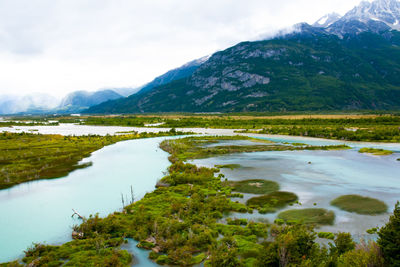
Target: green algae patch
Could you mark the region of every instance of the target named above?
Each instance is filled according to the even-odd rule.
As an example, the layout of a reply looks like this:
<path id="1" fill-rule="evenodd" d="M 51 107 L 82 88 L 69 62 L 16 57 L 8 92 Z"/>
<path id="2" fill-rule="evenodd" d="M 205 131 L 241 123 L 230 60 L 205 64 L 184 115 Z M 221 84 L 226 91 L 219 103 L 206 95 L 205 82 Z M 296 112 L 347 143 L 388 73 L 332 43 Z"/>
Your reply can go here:
<path id="1" fill-rule="evenodd" d="M 297 195 L 293 193 L 289 192 L 278 191 L 276 192 L 272 192 L 272 193 L 256 197 L 250 198 L 245 204 L 251 208 L 255 208 L 261 213 L 271 213 L 276 212 L 277 209 L 282 208 L 297 201 L 298 199 Z"/>
<path id="2" fill-rule="evenodd" d="M 283 220 L 288 223 L 289 222 L 299 223 L 306 224 L 327 225 L 331 225 L 334 223 L 335 215 L 333 211 L 329 211 L 325 209 L 307 208 L 309 209 L 296 209 L 284 211 L 279 214 L 278 218 Z"/>
<path id="3" fill-rule="evenodd" d="M 226 169 L 230 169 L 232 170 L 237 169 L 243 167 L 239 164 L 225 164 L 223 165 L 215 165 L 215 167 L 221 169 L 225 168 Z"/>
<path id="4" fill-rule="evenodd" d="M 388 208 L 386 204 L 382 201 L 373 198 L 356 195 L 344 195 L 334 199 L 336 200 L 331 201 L 331 205 L 335 206 L 345 211 L 359 213 L 357 214 L 372 215 L 381 214 L 386 212 Z"/>
<path id="5" fill-rule="evenodd" d="M 234 181 L 236 182 L 230 181 L 228 182 L 231 187 L 233 187 L 233 191 L 239 192 L 241 193 L 262 194 L 268 194 L 279 190 L 279 184 L 276 182 L 267 180 L 257 179 L 250 179 L 252 180 Z"/>
<path id="6" fill-rule="evenodd" d="M 393 154 L 393 151 L 381 149 L 371 148 L 361 148 L 359 151 L 359 153 L 366 153 L 378 156 L 382 156 L 389 155 Z"/>

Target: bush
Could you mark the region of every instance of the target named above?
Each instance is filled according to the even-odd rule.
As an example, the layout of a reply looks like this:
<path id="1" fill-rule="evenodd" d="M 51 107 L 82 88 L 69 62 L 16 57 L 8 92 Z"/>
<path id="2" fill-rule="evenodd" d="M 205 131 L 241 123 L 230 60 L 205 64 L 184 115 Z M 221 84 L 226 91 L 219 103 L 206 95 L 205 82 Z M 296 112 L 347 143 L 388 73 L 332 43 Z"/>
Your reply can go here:
<path id="1" fill-rule="evenodd" d="M 230 225 L 247 225 L 248 221 L 247 223 L 247 219 L 236 219 L 238 218 L 233 219 L 231 218 L 227 218 L 227 224 Z"/>
<path id="2" fill-rule="evenodd" d="M 371 241 L 368 245 L 363 244 L 359 244 L 355 250 L 348 251 L 339 257 L 337 263 L 337 267 L 358 266 L 366 266 L 381 267 L 385 266 L 383 257 L 382 257 L 380 249 L 376 243 Z"/>
<path id="3" fill-rule="evenodd" d="M 164 265 L 169 263 L 169 259 L 168 256 L 165 255 L 161 255 L 157 258 L 156 263 L 160 265 Z"/>
<path id="4" fill-rule="evenodd" d="M 384 257 L 387 263 L 393 266 L 400 266 L 400 203 L 397 201 L 393 214 L 390 218 L 388 223 L 380 229 L 379 233 L 378 231 L 379 238 L 377 242 L 381 249 Z"/>
<path id="5" fill-rule="evenodd" d="M 336 254 L 340 255 L 352 250 L 354 250 L 355 246 L 356 245 L 351 236 L 350 233 L 338 233 L 334 241 L 335 247 L 332 247 L 332 251 L 336 252 Z"/>
<path id="6" fill-rule="evenodd" d="M 331 239 L 332 241 L 335 237 L 334 234 L 330 232 L 319 232 L 318 235 L 319 238 Z"/>

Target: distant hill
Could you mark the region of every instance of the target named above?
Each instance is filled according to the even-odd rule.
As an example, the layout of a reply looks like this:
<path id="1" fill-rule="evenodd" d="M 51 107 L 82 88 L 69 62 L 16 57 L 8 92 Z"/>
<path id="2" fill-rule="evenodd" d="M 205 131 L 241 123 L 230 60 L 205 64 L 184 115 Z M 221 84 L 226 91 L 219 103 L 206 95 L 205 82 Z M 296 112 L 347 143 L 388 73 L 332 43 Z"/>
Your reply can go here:
<path id="1" fill-rule="evenodd" d="M 138 92 L 143 86 L 141 87 L 136 87 L 132 88 L 128 87 L 115 88 L 111 88 L 103 89 L 104 90 L 111 90 L 115 92 L 124 97 L 126 97 Z"/>
<path id="2" fill-rule="evenodd" d="M 102 90 L 93 92 L 81 91 L 76 91 L 67 95 L 61 102 L 57 109 L 58 112 L 79 112 L 92 106 L 97 105 L 106 101 L 111 100 L 117 99 L 123 97 L 123 96 L 119 94 L 112 90 Z"/>
<path id="3" fill-rule="evenodd" d="M 109 101 L 99 104 L 103 107 L 110 107 L 117 106 L 130 105 L 129 99 L 133 97 L 138 94 L 141 95 L 152 91 L 156 87 L 181 79 L 191 76 L 198 68 L 208 60 L 210 56 L 206 56 L 199 59 L 194 60 L 187 63 L 178 68 L 169 71 L 160 76 L 157 77 L 152 81 L 139 88 L 138 92 L 133 94 L 127 98 L 123 98 Z"/>
<path id="4" fill-rule="evenodd" d="M 373 109 L 400 109 L 400 32 L 396 30 L 400 20 L 400 2 L 395 0 L 377 0 L 371 3 L 363 2 L 341 18 L 337 13 L 323 17 L 312 26 L 304 23 L 296 25 L 297 31 L 275 39 L 253 42 L 244 42 L 220 52 L 214 54 L 187 76 L 167 83 L 142 90 L 130 97 L 106 102 L 88 109 L 87 113 L 126 113 L 183 111 L 188 112 L 280 111 L 337 110 Z"/>

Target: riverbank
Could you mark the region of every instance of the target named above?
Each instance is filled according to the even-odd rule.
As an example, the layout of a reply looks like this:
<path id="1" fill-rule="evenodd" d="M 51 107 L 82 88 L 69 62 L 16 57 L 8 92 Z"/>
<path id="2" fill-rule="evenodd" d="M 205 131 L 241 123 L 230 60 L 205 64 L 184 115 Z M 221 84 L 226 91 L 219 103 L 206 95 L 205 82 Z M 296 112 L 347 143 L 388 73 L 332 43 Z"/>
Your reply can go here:
<path id="1" fill-rule="evenodd" d="M 79 163 L 82 159 L 88 157 L 91 153 L 104 147 L 122 141 L 144 138 L 182 135 L 184 132 L 168 131 L 169 132 L 148 133 L 144 132 L 119 135 L 95 136 L 96 135 L 78 136 L 44 135 L 40 134 L 22 133 L 11 133 L 5 132 L 0 135 L 0 164 L 1 168 L 0 173 L 0 189 L 4 189 L 24 182 L 43 179 L 52 179 L 65 176 L 72 171 L 90 166 L 91 162 Z"/>
<path id="2" fill-rule="evenodd" d="M 76 216 L 70 217 L 73 213 L 72 208 L 82 215 L 88 218 L 91 214 L 99 214 L 99 216 L 104 217 L 116 211 L 121 211 L 123 206 L 122 195 L 126 206 L 132 199 L 131 187 L 133 191 L 134 201 L 140 200 L 146 193 L 153 191 L 158 180 L 162 178 L 169 165 L 168 154 L 159 148 L 159 143 L 168 138 L 177 138 L 175 137 L 152 138 L 128 140 L 107 146 L 92 153 L 89 157 L 84 159 L 83 162 L 92 162 L 91 166 L 73 171 L 66 176 L 56 179 L 31 181 L 6 189 L 0 190 L 0 213 L 4 215 L 5 220 L 0 220 L 0 262 L 15 260 L 24 256 L 23 252 L 34 243 L 41 243 L 57 245 L 71 241 L 72 227 L 83 222 Z"/>

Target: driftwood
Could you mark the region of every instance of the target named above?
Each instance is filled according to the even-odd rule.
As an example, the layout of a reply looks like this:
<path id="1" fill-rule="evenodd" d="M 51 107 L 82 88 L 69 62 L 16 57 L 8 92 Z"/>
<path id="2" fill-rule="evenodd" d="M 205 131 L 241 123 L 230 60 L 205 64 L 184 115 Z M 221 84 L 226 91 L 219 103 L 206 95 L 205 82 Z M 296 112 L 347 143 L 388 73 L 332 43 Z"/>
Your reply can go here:
<path id="1" fill-rule="evenodd" d="M 73 216 L 76 215 L 81 219 L 84 220 L 85 218 L 78 213 L 75 209 L 72 209 L 73 213 L 74 212 L 71 217 L 75 217 Z"/>

